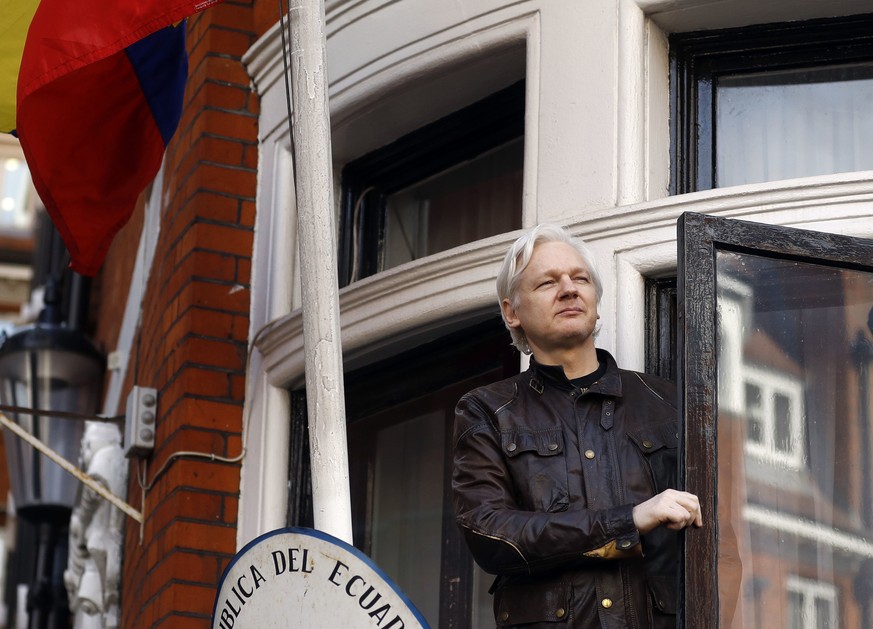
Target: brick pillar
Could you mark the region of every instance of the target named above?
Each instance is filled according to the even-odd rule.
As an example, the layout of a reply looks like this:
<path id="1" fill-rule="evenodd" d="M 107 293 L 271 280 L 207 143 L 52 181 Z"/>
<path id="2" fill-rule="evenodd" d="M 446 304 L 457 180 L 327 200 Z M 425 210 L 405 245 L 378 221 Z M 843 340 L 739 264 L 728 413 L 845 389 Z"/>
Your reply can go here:
<path id="1" fill-rule="evenodd" d="M 121 627 L 208 627 L 216 585 L 235 549 L 240 464 L 185 457 L 176 460 L 156 479 L 156 474 L 173 452 L 192 451 L 235 457 L 240 453 L 250 292 L 250 275 L 256 189 L 258 105 L 239 57 L 254 43 L 252 2 L 226 1 L 188 20 L 189 79 L 182 122 L 166 153 L 161 225 L 154 264 L 147 285 L 139 334 L 131 359 L 126 390 L 134 384 L 153 387 L 160 391 L 155 452 L 147 458 L 146 484 L 154 484 L 145 494 L 143 539 L 140 544 L 140 527 L 130 519 L 126 525 L 122 574 Z M 130 468 L 129 503 L 140 508 L 143 495 L 135 463 Z"/>

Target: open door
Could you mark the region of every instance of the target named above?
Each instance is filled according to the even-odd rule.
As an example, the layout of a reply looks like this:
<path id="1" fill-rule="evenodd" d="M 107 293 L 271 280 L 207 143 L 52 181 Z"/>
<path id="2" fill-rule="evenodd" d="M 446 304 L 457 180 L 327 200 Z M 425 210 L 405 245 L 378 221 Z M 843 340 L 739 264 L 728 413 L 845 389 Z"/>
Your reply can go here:
<path id="1" fill-rule="evenodd" d="M 873 337 L 873 241 L 688 213 L 679 218 L 678 286 L 680 407 L 684 417 L 682 483 L 701 498 L 706 526 L 685 533 L 681 626 L 692 628 L 860 629 L 873 627 L 873 437 L 871 433 Z"/>

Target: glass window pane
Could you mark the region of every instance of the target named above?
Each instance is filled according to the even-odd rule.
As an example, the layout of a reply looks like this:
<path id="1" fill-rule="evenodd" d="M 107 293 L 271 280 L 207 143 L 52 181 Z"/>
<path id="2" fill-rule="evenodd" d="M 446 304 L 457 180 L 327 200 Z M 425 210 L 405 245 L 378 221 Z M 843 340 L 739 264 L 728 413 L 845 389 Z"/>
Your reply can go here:
<path id="1" fill-rule="evenodd" d="M 773 397 L 774 415 L 775 445 L 776 449 L 784 453 L 791 453 L 793 440 L 792 429 L 792 422 L 790 402 L 788 397 L 779 393 L 775 393 Z M 795 436 L 799 438 L 800 434 Z"/>
<path id="2" fill-rule="evenodd" d="M 722 76 L 715 83 L 716 186 L 720 187 L 869 169 L 873 166 L 873 63 L 807 68 Z"/>
<path id="3" fill-rule="evenodd" d="M 372 526 L 372 558 L 401 588 L 432 626 L 438 626 L 441 564 L 441 536 L 443 500 L 444 440 L 444 412 L 437 411 L 383 428 L 378 433 L 376 447 Z"/>
<path id="4" fill-rule="evenodd" d="M 814 626 L 820 629 L 834 629 L 835 627 L 832 615 L 832 606 L 829 600 L 818 598 L 814 602 L 815 608 L 815 624 Z"/>
<path id="5" fill-rule="evenodd" d="M 383 269 L 392 268 L 401 264 L 466 243 L 519 228 L 521 213 L 523 165 L 523 137 L 515 140 L 388 197 Z"/>
<path id="6" fill-rule="evenodd" d="M 788 621 L 786 625 L 789 629 L 804 629 L 803 618 L 803 601 L 800 593 L 796 592 L 788 592 L 788 607 L 787 611 L 788 615 Z"/>
<path id="7" fill-rule="evenodd" d="M 719 365 L 718 370 L 719 498 L 718 502 L 720 627 L 757 628 L 867 627 L 873 604 L 873 438 L 870 424 L 873 396 L 870 365 L 873 359 L 873 273 L 720 250 L 717 255 Z M 763 423 L 753 419 L 763 397 Z"/>
<path id="8" fill-rule="evenodd" d="M 526 82 L 522 79 L 456 111 L 409 133 L 348 163 L 343 169 L 343 198 L 339 238 L 339 279 L 342 286 L 411 261 L 494 235 L 521 228 L 523 195 L 523 177 Z M 523 68 L 524 46 L 519 46 L 511 54 L 518 53 L 519 69 Z"/>
<path id="9" fill-rule="evenodd" d="M 760 388 L 754 385 L 747 383 L 745 387 L 746 396 L 747 434 L 747 439 L 751 442 L 760 444 L 764 442 L 764 430 L 761 418 L 761 392 Z"/>

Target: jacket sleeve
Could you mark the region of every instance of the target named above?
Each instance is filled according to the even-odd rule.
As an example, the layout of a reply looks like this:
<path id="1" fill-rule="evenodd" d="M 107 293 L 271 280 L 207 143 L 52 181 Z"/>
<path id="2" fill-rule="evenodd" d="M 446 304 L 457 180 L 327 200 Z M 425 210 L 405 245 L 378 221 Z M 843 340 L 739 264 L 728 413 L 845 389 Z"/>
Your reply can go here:
<path id="1" fill-rule="evenodd" d="M 518 494 L 501 447 L 496 421 L 491 413 L 473 396 L 468 394 L 456 406 L 453 477 L 452 481 L 454 506 L 457 521 L 478 564 L 490 574 L 538 573 L 567 565 L 637 556 L 641 554 L 640 536 L 632 520 L 632 504 L 605 509 L 579 509 L 571 505 L 565 510 L 554 512 L 524 510 L 519 507 Z"/>

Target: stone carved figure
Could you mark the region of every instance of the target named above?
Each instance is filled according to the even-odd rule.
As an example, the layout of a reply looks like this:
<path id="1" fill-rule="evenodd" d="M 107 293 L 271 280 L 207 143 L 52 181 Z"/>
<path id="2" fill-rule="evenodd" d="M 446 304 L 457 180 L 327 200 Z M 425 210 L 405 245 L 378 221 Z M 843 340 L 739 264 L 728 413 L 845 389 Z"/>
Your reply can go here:
<path id="1" fill-rule="evenodd" d="M 121 538 L 124 514 L 85 485 L 81 485 L 78 500 L 71 515 L 68 566 L 64 576 L 74 620 L 73 629 L 116 629 L 119 625 L 119 592 L 121 557 Z M 124 495 L 126 477 L 120 432 L 117 426 L 99 422 L 88 422 L 83 440 L 81 465 L 85 472 L 116 495 Z"/>

